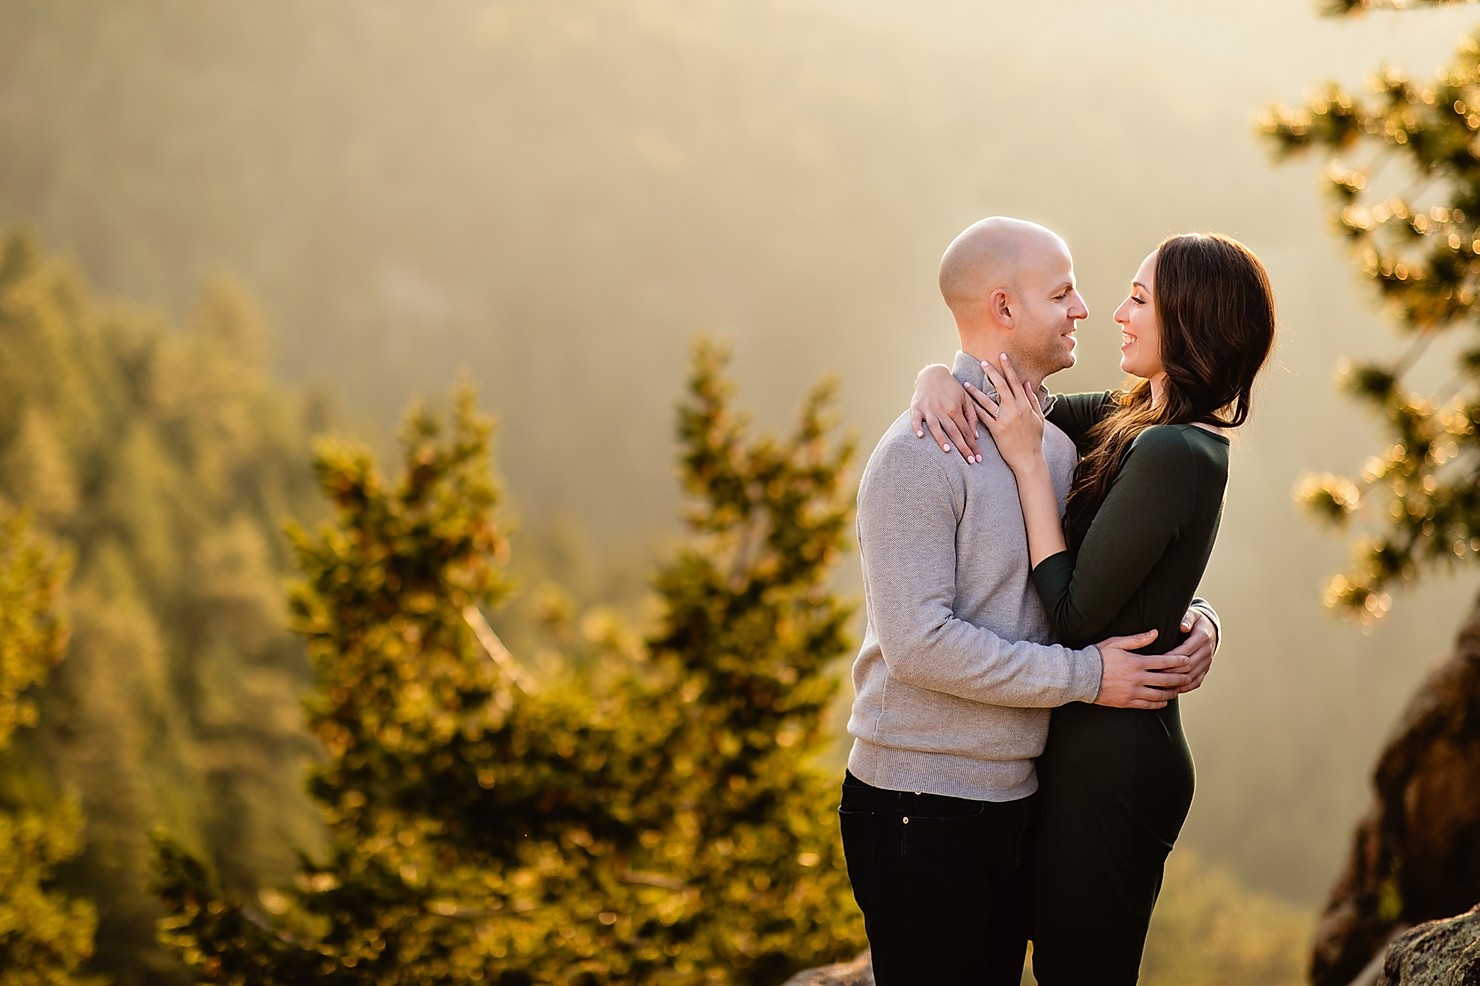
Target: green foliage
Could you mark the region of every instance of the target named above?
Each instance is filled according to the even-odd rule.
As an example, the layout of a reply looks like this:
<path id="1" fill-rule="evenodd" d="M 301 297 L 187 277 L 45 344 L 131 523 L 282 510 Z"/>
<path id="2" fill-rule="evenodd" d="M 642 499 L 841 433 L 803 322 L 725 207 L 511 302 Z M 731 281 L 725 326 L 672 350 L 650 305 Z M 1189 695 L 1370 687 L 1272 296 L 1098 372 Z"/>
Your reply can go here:
<path id="1" fill-rule="evenodd" d="M 656 577 L 662 615 L 635 658 L 622 631 L 583 677 L 553 676 L 537 683 L 511 660 L 480 614 L 507 590 L 501 573 L 506 547 L 490 472 L 489 430 L 462 389 L 447 424 L 422 412 L 412 414 L 404 435 L 401 477 L 388 485 L 363 449 L 321 445 L 315 467 L 336 519 L 317 533 L 292 535 L 304 580 L 291 592 L 295 627 L 307 639 L 318 683 L 308 707 L 311 726 L 328 753 L 310 783 L 330 831 L 330 847 L 322 863 L 304 859 L 296 884 L 252 902 L 222 888 L 198 860 L 168 839 L 159 844 L 164 941 L 208 982 L 253 985 L 294 981 L 364 984 L 663 982 L 773 984 L 792 971 L 856 950 L 861 940 L 836 839 L 832 783 L 811 761 L 824 742 L 820 719 L 837 685 L 827 668 L 848 646 L 842 627 L 850 612 L 825 587 L 849 518 L 839 480 L 852 448 L 827 442 L 829 387 L 813 392 L 790 438 L 749 441 L 731 409 L 719 351 L 701 346 L 680 423 L 685 482 L 697 501 L 687 517 L 695 538 Z"/>
<path id="2" fill-rule="evenodd" d="M 66 657 L 46 687 L 26 696 L 15 716 L 39 720 L 0 761 L 0 784 L 21 804 L 47 811 L 57 782 L 76 795 L 86 829 L 80 853 L 56 871 L 65 888 L 98 901 L 97 967 L 107 969 L 122 984 L 168 982 L 183 971 L 150 943 L 158 906 L 148 891 L 148 828 L 161 823 L 223 863 L 225 877 L 234 887 L 281 880 L 294 863 L 281 838 L 312 843 L 318 830 L 297 770 L 313 753 L 303 722 L 293 713 L 309 671 L 300 646 L 283 625 L 280 583 L 290 558 L 279 531 L 284 514 L 312 504 L 304 412 L 265 383 L 262 360 L 266 333 L 241 292 L 223 283 L 210 287 L 185 332 L 154 318 L 98 304 L 68 266 L 43 254 L 27 236 L 0 238 L 0 498 L 27 508 L 41 532 L 65 547 L 76 567 L 58 606 L 72 628 Z M 10 648 L 32 646 L 7 624 L 0 647 L 3 689 L 11 684 Z"/>
<path id="3" fill-rule="evenodd" d="M 62 659 L 67 632 L 55 609 L 65 566 L 34 536 L 26 519 L 7 510 L 0 518 L 0 749 L 7 747 L 16 728 L 35 725 L 38 716 L 35 701 L 25 694 L 30 687 L 43 682 L 51 667 Z"/>
<path id="4" fill-rule="evenodd" d="M 65 802 L 46 811 L 29 810 L 16 814 L 0 812 L 0 902 L 0 969 L 6 970 L 2 980 L 9 986 L 84 986 L 105 981 L 99 977 L 81 975 L 80 968 L 93 954 L 97 915 L 93 905 L 55 890 L 55 868 L 73 858 L 79 851 L 83 820 L 74 802 Z"/>
<path id="5" fill-rule="evenodd" d="M 78 975 L 79 966 L 91 956 L 97 919 L 93 906 L 55 889 L 55 869 L 79 852 L 83 820 L 75 803 L 66 801 L 41 807 L 23 805 L 15 810 L 0 809 L 0 976 L 8 986 L 82 986 L 96 980 Z M 26 690 L 42 683 L 63 654 L 67 633 L 56 607 L 67 564 L 32 529 L 27 519 L 6 509 L 0 513 L 0 750 L 7 749 L 17 727 L 35 725 L 37 710 Z"/>
<path id="6" fill-rule="evenodd" d="M 1480 350 L 1480 191 L 1480 37 L 1464 40 L 1453 62 L 1429 82 L 1416 83 L 1389 66 L 1372 78 L 1372 95 L 1363 98 L 1333 84 L 1304 108 L 1275 107 L 1262 126 L 1280 156 L 1323 150 L 1336 153 L 1326 176 L 1335 224 L 1368 281 L 1410 341 L 1396 359 L 1343 368 L 1345 388 L 1383 419 L 1389 445 L 1365 464 L 1358 481 L 1329 475 L 1306 478 L 1296 496 L 1324 517 L 1346 525 L 1356 520 L 1368 535 L 1358 540 L 1353 569 L 1328 584 L 1327 602 L 1372 619 L 1390 608 L 1389 587 L 1415 578 L 1426 568 L 1473 561 L 1480 551 Z M 1430 350 L 1449 351 L 1453 365 L 1433 382 L 1414 383 L 1421 357 Z M 1344 160 L 1360 153 L 1364 163 L 1350 166 Z"/>
<path id="7" fill-rule="evenodd" d="M 671 769 L 655 776 L 659 788 L 642 792 L 638 802 L 676 813 L 673 826 L 650 857 L 657 870 L 683 874 L 691 891 L 683 912 L 695 929 L 673 967 L 679 981 L 695 981 L 727 968 L 731 982 L 774 984 L 798 963 L 813 964 L 855 947 L 861 937 L 851 905 L 836 832 L 834 777 L 819 775 L 806 761 L 826 745 L 822 717 L 838 686 L 828 668 L 849 646 L 844 626 L 852 611 L 827 590 L 826 577 L 838 559 L 851 513 L 839 496 L 852 444 L 832 449 L 826 439 L 831 385 L 816 388 L 803 406 L 797 428 L 787 440 L 746 442 L 744 424 L 730 408 L 721 352 L 703 344 L 696 350 L 689 402 L 680 411 L 683 480 L 698 502 L 686 515 L 696 538 L 656 578 L 665 611 L 649 643 L 660 686 L 647 702 L 651 719 L 667 722 L 653 742 Z"/>

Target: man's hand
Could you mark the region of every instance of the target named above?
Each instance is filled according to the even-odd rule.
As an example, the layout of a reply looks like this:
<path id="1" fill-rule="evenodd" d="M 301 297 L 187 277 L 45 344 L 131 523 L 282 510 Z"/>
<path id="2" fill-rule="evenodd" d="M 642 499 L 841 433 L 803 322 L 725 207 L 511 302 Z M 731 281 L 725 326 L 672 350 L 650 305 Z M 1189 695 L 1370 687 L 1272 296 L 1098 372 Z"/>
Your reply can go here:
<path id="1" fill-rule="evenodd" d="M 1190 681 L 1191 658 L 1174 652 L 1161 655 L 1146 656 L 1130 653 L 1135 649 L 1147 646 L 1157 637 L 1157 631 L 1151 630 L 1134 636 L 1110 638 L 1097 645 L 1103 666 L 1100 690 L 1093 704 L 1119 708 L 1158 709 L 1166 706 L 1169 700 Z"/>
<path id="2" fill-rule="evenodd" d="M 1189 634 L 1182 644 L 1170 651 L 1169 655 L 1179 655 L 1187 657 L 1190 661 L 1187 683 L 1176 688 L 1177 693 L 1191 692 L 1201 686 L 1210 669 L 1217 647 L 1217 626 L 1202 610 L 1191 607 L 1184 616 L 1180 624 L 1182 631 Z"/>

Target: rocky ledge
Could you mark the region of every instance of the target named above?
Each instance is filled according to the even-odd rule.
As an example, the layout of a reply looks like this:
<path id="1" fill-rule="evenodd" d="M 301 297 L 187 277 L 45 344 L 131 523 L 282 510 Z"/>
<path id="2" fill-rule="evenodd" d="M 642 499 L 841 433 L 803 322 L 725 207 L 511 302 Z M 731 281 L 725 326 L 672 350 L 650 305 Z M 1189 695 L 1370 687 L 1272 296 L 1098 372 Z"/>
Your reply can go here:
<path id="1" fill-rule="evenodd" d="M 1469 911 L 1455 917 L 1427 922 L 1400 935 L 1388 949 L 1378 986 L 1480 986 L 1480 904 Z"/>

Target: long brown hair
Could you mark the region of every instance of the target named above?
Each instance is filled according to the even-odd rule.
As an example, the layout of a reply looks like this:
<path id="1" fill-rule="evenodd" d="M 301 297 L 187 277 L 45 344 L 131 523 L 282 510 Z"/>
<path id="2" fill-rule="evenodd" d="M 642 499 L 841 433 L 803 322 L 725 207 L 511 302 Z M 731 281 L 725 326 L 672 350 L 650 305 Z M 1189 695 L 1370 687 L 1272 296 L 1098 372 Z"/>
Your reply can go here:
<path id="1" fill-rule="evenodd" d="M 1066 506 L 1071 544 L 1077 548 L 1108 491 L 1132 442 L 1144 429 L 1157 424 L 1202 423 L 1231 428 L 1242 425 L 1249 416 L 1253 381 L 1271 353 L 1275 327 L 1274 297 L 1264 266 L 1244 244 L 1223 235 L 1193 233 L 1170 236 L 1158 246 L 1154 272 L 1153 294 L 1161 329 L 1161 362 L 1167 378 L 1162 404 L 1152 407 L 1150 382 L 1142 380 L 1114 397 L 1118 407 L 1091 429 L 1087 437 L 1091 448 L 1077 469 Z"/>

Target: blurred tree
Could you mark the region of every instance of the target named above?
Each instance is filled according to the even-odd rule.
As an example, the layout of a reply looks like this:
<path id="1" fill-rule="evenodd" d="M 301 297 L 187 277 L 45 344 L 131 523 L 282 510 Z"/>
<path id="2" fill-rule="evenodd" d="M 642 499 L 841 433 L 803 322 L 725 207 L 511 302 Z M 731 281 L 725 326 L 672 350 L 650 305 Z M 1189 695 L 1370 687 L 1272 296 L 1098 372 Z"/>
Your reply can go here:
<path id="1" fill-rule="evenodd" d="M 1326 175 L 1338 229 L 1408 342 L 1397 358 L 1345 367 L 1349 389 L 1383 417 L 1389 445 L 1368 461 L 1359 480 L 1327 475 L 1307 478 L 1298 494 L 1308 505 L 1339 524 L 1358 519 L 1371 534 L 1358 542 L 1354 570 L 1331 580 L 1327 601 L 1371 620 L 1389 610 L 1391 586 L 1411 582 L 1428 569 L 1470 562 L 1480 555 L 1480 292 L 1480 42 L 1480 33 L 1462 41 L 1454 60 L 1431 81 L 1415 82 L 1388 66 L 1373 79 L 1373 95 L 1361 98 L 1332 83 L 1304 109 L 1275 108 L 1263 124 L 1282 156 L 1319 148 L 1366 159 L 1353 163 L 1334 158 Z M 1480 799 L 1469 797 L 1480 758 L 1480 611 L 1478 606 L 1464 620 L 1455 654 L 1423 683 L 1384 748 L 1373 774 L 1374 803 L 1357 828 L 1351 851 L 1316 926 L 1308 974 L 1317 986 L 1347 984 L 1384 951 L 1394 931 L 1467 908 L 1480 896 Z M 1334 14 L 1409 3 L 1338 0 L 1329 6 Z M 1420 359 L 1433 351 L 1451 364 L 1441 369 Z"/>
<path id="2" fill-rule="evenodd" d="M 93 905 L 56 891 L 54 868 L 77 854 L 83 823 L 75 802 L 64 801 L 37 808 L 34 794 L 17 806 L 8 792 L 0 801 L 0 980 L 10 986 L 80 986 L 101 981 L 79 975 L 79 967 L 91 956 L 97 918 Z M 60 587 L 68 564 L 32 529 L 26 518 L 0 507 L 0 754 L 8 750 L 15 729 L 34 725 L 39 711 L 30 690 L 41 685 L 63 654 L 67 632 L 58 612 Z"/>
<path id="3" fill-rule="evenodd" d="M 280 882 L 294 867 L 286 842 L 312 843 L 319 831 L 299 775 L 313 749 L 296 707 L 309 673 L 301 645 L 283 625 L 279 583 L 290 562 L 281 519 L 313 505 L 305 408 L 267 383 L 263 361 L 265 329 L 239 291 L 221 282 L 210 287 L 186 331 L 177 331 L 158 319 L 96 302 L 76 274 L 21 234 L 0 237 L 0 497 L 29 509 L 40 532 L 62 544 L 76 561 L 63 605 L 72 630 L 66 659 L 37 696 L 40 724 L 15 737 L 12 754 L 0 761 L 0 784 L 16 790 L 18 801 L 41 804 L 53 779 L 76 794 L 87 829 L 80 850 L 56 870 L 65 888 L 99 903 L 94 968 L 105 968 L 121 986 L 178 981 L 185 971 L 151 940 L 159 905 L 148 891 L 150 825 L 164 824 L 217 861 L 234 887 Z"/>
<path id="4" fill-rule="evenodd" d="M 729 405 L 719 352 L 704 346 L 696 357 L 691 401 L 679 412 L 685 479 L 699 501 L 688 519 L 697 539 L 658 575 L 663 613 L 644 650 L 613 618 L 590 638 L 606 660 L 583 661 L 584 675 L 531 682 L 487 627 L 480 609 L 503 595 L 504 536 L 496 517 L 487 432 L 465 388 L 457 396 L 449 427 L 418 411 L 405 428 L 402 478 L 388 487 L 364 450 L 322 445 L 315 466 L 338 517 L 318 534 L 294 533 L 303 581 L 292 593 L 296 627 L 308 640 L 319 684 L 308 706 L 312 727 L 329 754 L 310 784 L 330 829 L 331 845 L 322 865 L 305 860 L 295 887 L 255 904 L 221 889 L 203 864 L 169 840 L 161 841 L 162 937 L 208 982 L 244 984 L 314 981 L 333 983 L 776 983 L 790 971 L 855 950 L 861 941 L 836 843 L 831 783 L 811 761 L 823 741 L 821 715 L 836 685 L 825 669 L 848 645 L 841 628 L 849 612 L 825 587 L 849 513 L 837 494 L 850 447 L 831 448 L 825 436 L 828 388 L 814 392 L 791 439 L 747 442 Z"/>
<path id="5" fill-rule="evenodd" d="M 660 625 L 648 641 L 657 686 L 641 705 L 649 747 L 666 764 L 635 797 L 648 810 L 646 866 L 681 875 L 685 889 L 665 902 L 674 917 L 674 942 L 683 946 L 670 969 L 677 981 L 698 982 L 728 969 L 726 981 L 760 985 L 780 982 L 788 971 L 856 950 L 862 938 L 836 835 L 836 777 L 818 774 L 813 762 L 826 745 L 824 713 L 839 684 L 830 664 L 851 647 L 844 628 L 852 610 L 828 591 L 827 578 L 841 555 L 852 511 L 842 479 L 853 450 L 849 441 L 832 448 L 827 440 L 832 384 L 818 386 L 804 402 L 797 428 L 788 439 L 747 441 L 745 423 L 732 409 L 722 350 L 702 343 L 696 350 L 688 400 L 679 413 L 682 478 L 695 503 L 685 514 L 694 540 L 660 571 L 655 583 L 664 603 Z"/>
<path id="6" fill-rule="evenodd" d="M 1373 95 L 1364 98 L 1331 83 L 1304 108 L 1275 107 L 1262 126 L 1281 157 L 1322 149 L 1338 154 L 1326 172 L 1335 222 L 1360 267 L 1408 341 L 1396 358 L 1344 366 L 1345 385 L 1383 418 L 1390 444 L 1367 462 L 1358 479 L 1327 475 L 1308 477 L 1299 498 L 1323 515 L 1342 524 L 1356 520 L 1371 535 L 1358 541 L 1353 570 L 1330 581 L 1327 601 L 1370 619 L 1388 610 L 1392 585 L 1416 579 L 1426 567 L 1449 567 L 1480 555 L 1480 279 L 1480 38 L 1463 40 L 1454 61 L 1430 82 L 1414 83 L 1393 67 L 1385 67 L 1372 79 Z M 1373 0 L 1338 0 L 1329 6 L 1335 14 L 1410 3 Z M 1439 350 L 1453 365 L 1416 382 L 1425 351 Z"/>

